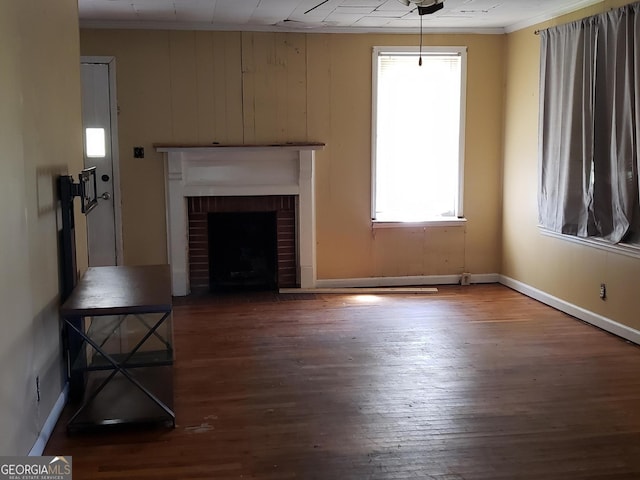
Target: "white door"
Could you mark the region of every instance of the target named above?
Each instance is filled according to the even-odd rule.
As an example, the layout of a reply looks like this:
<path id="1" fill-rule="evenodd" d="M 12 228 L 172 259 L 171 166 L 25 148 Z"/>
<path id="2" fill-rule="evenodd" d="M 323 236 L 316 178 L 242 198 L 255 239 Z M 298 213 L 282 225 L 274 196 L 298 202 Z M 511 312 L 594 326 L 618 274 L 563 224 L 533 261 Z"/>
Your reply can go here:
<path id="1" fill-rule="evenodd" d="M 89 266 L 101 266 L 116 265 L 120 263 L 120 231 L 118 209 L 119 194 L 116 156 L 117 150 L 115 138 L 115 115 L 114 82 L 110 75 L 114 75 L 113 66 L 108 62 L 86 61 L 82 59 L 81 67 L 84 155 L 85 167 L 96 166 L 98 205 L 87 215 L 88 257 Z"/>

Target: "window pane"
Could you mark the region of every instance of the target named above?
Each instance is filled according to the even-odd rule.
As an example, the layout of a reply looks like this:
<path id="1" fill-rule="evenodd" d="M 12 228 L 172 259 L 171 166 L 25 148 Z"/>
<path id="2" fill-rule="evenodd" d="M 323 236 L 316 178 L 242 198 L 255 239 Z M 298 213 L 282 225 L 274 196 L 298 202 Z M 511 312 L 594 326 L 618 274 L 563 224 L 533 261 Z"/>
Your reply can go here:
<path id="1" fill-rule="evenodd" d="M 376 137 L 375 219 L 382 221 L 417 221 L 457 216 L 459 167 L 461 76 L 461 58 L 458 54 L 423 55 L 423 66 L 418 66 L 417 54 L 394 54 L 378 55 L 376 113 Z"/>
<path id="2" fill-rule="evenodd" d="M 86 156 L 90 158 L 104 158 L 106 155 L 105 128 L 86 128 L 85 136 L 86 142 Z"/>

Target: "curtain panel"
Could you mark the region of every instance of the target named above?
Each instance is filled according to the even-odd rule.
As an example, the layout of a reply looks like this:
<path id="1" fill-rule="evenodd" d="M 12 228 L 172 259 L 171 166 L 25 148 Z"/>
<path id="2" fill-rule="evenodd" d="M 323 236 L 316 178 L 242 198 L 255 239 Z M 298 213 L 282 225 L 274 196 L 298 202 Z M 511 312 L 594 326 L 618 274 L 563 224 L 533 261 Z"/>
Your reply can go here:
<path id="1" fill-rule="evenodd" d="M 640 192 L 638 170 L 640 166 L 639 140 L 640 136 L 640 2 L 593 17 L 541 31 L 539 146 L 539 188 L 538 192 L 539 222 L 541 226 L 555 232 L 582 237 L 597 237 L 616 243 L 623 241 L 640 241 Z"/>

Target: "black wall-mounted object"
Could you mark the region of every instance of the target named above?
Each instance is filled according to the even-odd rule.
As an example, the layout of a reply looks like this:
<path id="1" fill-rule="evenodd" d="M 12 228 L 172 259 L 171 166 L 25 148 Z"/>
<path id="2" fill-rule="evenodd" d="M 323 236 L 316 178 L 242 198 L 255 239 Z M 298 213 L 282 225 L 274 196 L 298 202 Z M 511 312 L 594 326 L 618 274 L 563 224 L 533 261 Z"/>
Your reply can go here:
<path id="1" fill-rule="evenodd" d="M 76 255 L 74 213 L 74 197 L 81 197 L 81 212 L 86 215 L 98 204 L 97 192 L 96 167 L 90 167 L 82 170 L 78 176 L 78 183 L 74 183 L 72 175 L 65 175 L 58 177 L 58 186 L 62 217 L 61 250 L 62 287 L 61 298 L 62 303 L 68 298 L 76 283 Z"/>
<path id="2" fill-rule="evenodd" d="M 96 182 L 96 166 L 82 170 L 78 177 L 78 183 L 74 183 L 72 176 L 66 175 L 58 177 L 58 192 L 60 201 L 62 222 L 62 229 L 60 233 L 60 253 L 61 305 L 65 302 L 77 284 L 77 272 L 74 211 L 74 197 L 81 197 L 81 212 L 86 215 L 98 204 Z M 84 374 L 71 373 L 69 364 L 67 372 L 69 379 L 69 395 L 72 400 L 79 400 L 84 393 L 85 383 Z M 85 345 L 65 329 L 63 333 L 64 348 L 69 358 L 79 358 L 78 353 L 84 351 Z M 82 317 L 71 320 L 78 328 L 82 328 Z"/>
<path id="3" fill-rule="evenodd" d="M 68 298 L 75 285 L 77 268 L 76 263 L 75 226 L 74 217 L 73 200 L 76 195 L 77 184 L 74 185 L 72 176 L 60 176 L 58 179 L 58 190 L 61 207 L 62 230 L 60 232 L 60 243 L 61 295 L 61 305 Z"/>

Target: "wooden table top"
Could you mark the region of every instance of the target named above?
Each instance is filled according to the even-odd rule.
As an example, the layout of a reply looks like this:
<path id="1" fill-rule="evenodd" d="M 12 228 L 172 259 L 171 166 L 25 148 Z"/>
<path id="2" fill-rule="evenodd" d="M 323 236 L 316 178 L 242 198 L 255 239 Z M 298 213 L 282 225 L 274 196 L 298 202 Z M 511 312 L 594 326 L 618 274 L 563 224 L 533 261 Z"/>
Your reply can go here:
<path id="1" fill-rule="evenodd" d="M 90 267 L 86 272 L 67 300 L 62 306 L 60 312 L 64 317 L 79 316 L 108 315 L 166 312 L 171 311 L 172 305 L 170 269 L 168 265 L 152 265 L 150 266 L 118 266 Z"/>

